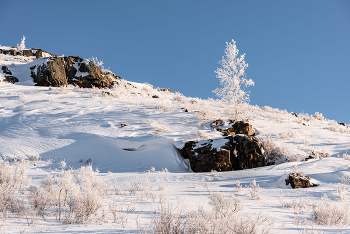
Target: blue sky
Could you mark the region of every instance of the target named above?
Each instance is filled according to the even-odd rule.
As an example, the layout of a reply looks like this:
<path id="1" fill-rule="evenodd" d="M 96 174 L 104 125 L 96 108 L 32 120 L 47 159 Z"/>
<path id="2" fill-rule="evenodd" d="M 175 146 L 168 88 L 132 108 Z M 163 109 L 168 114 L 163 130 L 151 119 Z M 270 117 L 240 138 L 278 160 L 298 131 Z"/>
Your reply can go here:
<path id="1" fill-rule="evenodd" d="M 290 112 L 323 113 L 326 118 L 350 124 L 350 1 L 297 0 L 233 1 L 182 0 L 170 1 L 166 0 L 156 1 L 135 0 L 103 1 L 21 1 L 1 0 L 0 17 L 0 44 L 6 46 L 15 46 L 20 43 L 22 35 L 26 36 L 26 47 L 39 48 L 58 55 L 74 55 L 86 58 L 95 57 L 104 61 L 104 66 L 123 78 L 137 82 L 147 82 L 157 87 L 169 87 L 173 91 L 178 91 L 188 96 L 204 98 L 216 97 L 211 91 L 220 85 L 215 73 L 219 61 L 224 54 L 225 43 L 234 39 L 240 52 L 246 54 L 245 61 L 250 65 L 246 71 L 247 77 L 255 80 L 255 87 L 249 87 L 251 104 L 284 109 Z"/>

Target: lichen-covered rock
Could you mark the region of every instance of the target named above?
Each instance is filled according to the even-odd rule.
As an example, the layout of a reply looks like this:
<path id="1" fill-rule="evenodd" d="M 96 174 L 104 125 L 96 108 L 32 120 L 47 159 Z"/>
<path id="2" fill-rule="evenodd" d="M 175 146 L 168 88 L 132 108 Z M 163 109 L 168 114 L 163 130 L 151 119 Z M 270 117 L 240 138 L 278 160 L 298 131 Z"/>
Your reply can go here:
<path id="1" fill-rule="evenodd" d="M 303 188 L 314 187 L 318 185 L 316 184 L 311 182 L 311 178 L 307 176 L 300 173 L 290 173 L 288 177 L 289 178 L 285 180 L 287 186 L 288 185 L 290 184 L 292 188 Z"/>

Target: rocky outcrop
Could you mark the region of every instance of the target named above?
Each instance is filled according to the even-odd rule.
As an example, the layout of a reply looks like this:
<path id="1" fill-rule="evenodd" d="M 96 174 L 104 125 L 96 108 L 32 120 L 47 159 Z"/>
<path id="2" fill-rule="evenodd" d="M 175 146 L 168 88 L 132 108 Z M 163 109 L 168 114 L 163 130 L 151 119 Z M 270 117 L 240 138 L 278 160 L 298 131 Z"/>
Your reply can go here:
<path id="1" fill-rule="evenodd" d="M 251 168 L 261 167 L 266 165 L 266 159 L 264 150 L 262 145 L 258 138 L 252 136 L 242 135 L 237 135 L 233 137 L 228 137 L 230 140 L 230 145 L 235 146 L 230 149 L 231 150 L 233 167 L 234 170 L 241 170 Z"/>
<path id="2" fill-rule="evenodd" d="M 65 57 L 51 57 L 48 59 L 43 61 L 42 65 L 36 65 L 30 68 L 31 70 L 31 76 L 36 86 L 52 86 L 56 87 L 69 84 L 77 85 L 80 87 L 86 88 L 99 87 L 99 88 L 110 87 L 114 84 L 112 80 L 109 76 L 102 74 L 99 68 L 91 61 L 78 57 L 70 56 Z"/>
<path id="3" fill-rule="evenodd" d="M 285 180 L 287 186 L 288 185 L 290 184 L 293 189 L 296 188 L 303 188 L 314 187 L 318 185 L 311 182 L 311 178 L 307 176 L 300 173 L 291 173 L 288 175 L 288 179 Z"/>
<path id="4" fill-rule="evenodd" d="M 240 134 L 244 134 L 250 136 L 254 136 L 255 132 L 250 124 L 245 122 L 244 120 L 240 121 L 230 121 L 230 123 L 226 126 L 224 126 L 224 121 L 222 120 L 216 120 L 211 123 L 211 127 L 212 127 L 223 133 L 224 137 L 225 136 Z"/>
<path id="5" fill-rule="evenodd" d="M 209 172 L 213 170 L 218 171 L 232 171 L 232 166 L 230 158 L 230 151 L 226 149 L 222 148 L 223 149 L 218 149 L 213 147 L 213 142 L 218 140 L 208 140 L 206 141 L 202 141 L 198 142 L 192 141 L 186 143 L 184 147 L 180 151 L 185 159 L 189 159 L 192 171 L 197 172 Z"/>
<path id="6" fill-rule="evenodd" d="M 65 66 L 64 59 L 61 57 L 55 57 L 48 59 L 45 64 L 45 60 L 41 65 L 37 65 L 30 68 L 32 70 L 31 72 L 31 76 L 36 86 L 49 86 L 58 87 L 62 85 L 67 85 L 66 73 L 64 67 Z"/>
<path id="7" fill-rule="evenodd" d="M 198 142 L 194 141 L 187 142 L 180 152 L 185 159 L 189 159 L 192 171 L 197 172 L 209 172 L 213 170 L 218 171 L 224 171 L 239 170 L 264 166 L 266 165 L 265 153 L 264 153 L 262 145 L 256 137 L 241 135 L 237 135 L 218 139 L 203 140 Z"/>

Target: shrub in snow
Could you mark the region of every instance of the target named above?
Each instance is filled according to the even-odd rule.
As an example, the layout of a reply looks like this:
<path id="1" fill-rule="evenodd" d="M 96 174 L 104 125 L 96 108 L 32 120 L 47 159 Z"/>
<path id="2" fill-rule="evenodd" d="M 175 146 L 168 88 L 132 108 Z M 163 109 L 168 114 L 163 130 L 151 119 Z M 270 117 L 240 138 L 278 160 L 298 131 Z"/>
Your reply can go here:
<path id="1" fill-rule="evenodd" d="M 230 199 L 225 199 L 225 197 L 223 193 L 216 192 L 216 193 L 210 195 L 209 198 L 209 203 L 212 207 L 213 212 L 214 210 L 215 216 L 216 218 L 221 217 L 226 217 L 231 215 L 239 211 L 243 208 L 241 204 L 241 198 L 236 197 L 232 194 L 230 194 Z"/>
<path id="2" fill-rule="evenodd" d="M 335 191 L 337 192 L 335 192 L 338 198 L 343 202 L 347 202 L 347 198 L 345 186 L 343 185 L 335 185 L 334 188 L 335 186 Z"/>
<path id="3" fill-rule="evenodd" d="M 279 138 L 284 140 L 287 139 L 292 139 L 290 138 L 295 139 L 297 138 L 297 136 L 296 132 L 289 130 L 291 131 L 279 133 Z"/>
<path id="4" fill-rule="evenodd" d="M 152 220 L 150 224 L 143 229 L 142 233 L 173 234 L 209 234 L 213 233 L 218 234 L 230 233 L 235 234 L 268 234 L 272 223 L 268 217 L 264 217 L 260 215 L 256 218 L 239 216 L 232 212 L 227 213 L 224 215 L 216 215 L 215 206 L 213 211 L 205 211 L 201 206 L 195 211 L 185 213 L 182 208 L 174 208 L 170 205 L 162 204 L 156 215 Z"/>
<path id="5" fill-rule="evenodd" d="M 249 86 L 254 85 L 253 80 L 249 79 L 250 80 L 245 79 L 245 70 L 248 66 L 244 60 L 245 54 L 239 56 L 238 53 L 239 51 L 236 46 L 236 43 L 233 39 L 230 43 L 226 42 L 225 54 L 222 59 L 219 63 L 222 67 L 216 69 L 217 78 L 220 79 L 220 84 L 224 87 L 213 90 L 216 95 L 229 104 L 231 110 L 233 110 L 232 114 L 234 119 L 238 119 L 241 112 L 239 109 L 241 104 L 249 101 L 249 93 L 244 91 L 243 88 Z"/>
<path id="6" fill-rule="evenodd" d="M 256 180 L 253 180 L 251 184 L 250 182 L 250 194 L 252 198 L 256 198 L 260 200 L 261 198 L 259 192 L 260 194 L 260 188 L 259 186 L 256 182 Z"/>
<path id="7" fill-rule="evenodd" d="M 270 135 L 266 135 L 266 137 L 264 138 L 260 138 L 261 143 L 262 143 L 264 151 L 265 151 L 267 163 L 281 163 L 286 161 L 286 152 L 288 155 L 288 153 L 285 148 L 283 151 L 281 148 L 277 147 L 277 145 Z"/>
<path id="8" fill-rule="evenodd" d="M 83 167 L 77 170 L 65 170 L 66 164 L 61 161 L 61 166 L 62 168 L 58 175 L 53 177 L 49 176 L 42 180 L 40 187 L 31 187 L 30 192 L 29 199 L 32 206 L 39 214 L 43 215 L 50 206 L 56 207 L 57 215 L 60 221 L 62 218 L 62 214 L 65 214 L 65 223 L 86 223 L 90 221 L 90 217 L 95 214 L 102 204 L 102 197 L 105 196 L 108 190 L 108 186 L 104 180 L 98 177 L 98 171 L 93 171 L 92 166 L 91 165 Z"/>
<path id="9" fill-rule="evenodd" d="M 322 199 L 321 201 L 314 205 L 313 211 L 312 213 L 312 217 L 315 222 L 321 225 L 334 226 L 345 226 L 349 225 L 350 221 L 349 204 L 343 204 L 339 205 L 335 203 L 333 203 L 327 200 L 327 196 L 325 195 Z"/>

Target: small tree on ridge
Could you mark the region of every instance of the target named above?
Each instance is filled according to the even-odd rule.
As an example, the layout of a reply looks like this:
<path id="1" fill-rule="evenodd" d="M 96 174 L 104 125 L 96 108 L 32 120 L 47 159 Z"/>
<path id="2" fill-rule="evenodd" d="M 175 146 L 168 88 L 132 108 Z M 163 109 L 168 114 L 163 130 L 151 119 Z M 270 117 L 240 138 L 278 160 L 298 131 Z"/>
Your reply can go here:
<path id="1" fill-rule="evenodd" d="M 229 108 L 234 108 L 233 112 L 229 111 L 234 115 L 233 117 L 237 120 L 241 111 L 239 109 L 241 104 L 249 102 L 249 92 L 245 92 L 242 88 L 254 85 L 254 81 L 250 78 L 249 80 L 245 79 L 245 69 L 249 66 L 244 60 L 245 54 L 239 56 L 238 53 L 239 51 L 236 46 L 236 42 L 232 39 L 230 43 L 226 42 L 226 49 L 224 50 L 225 54 L 222 59 L 219 63 L 222 67 L 217 69 L 215 72 L 217 75 L 216 77 L 220 79 L 220 84 L 224 87 L 220 88 L 216 88 L 213 92 L 219 97 L 223 100 L 229 103 Z"/>

